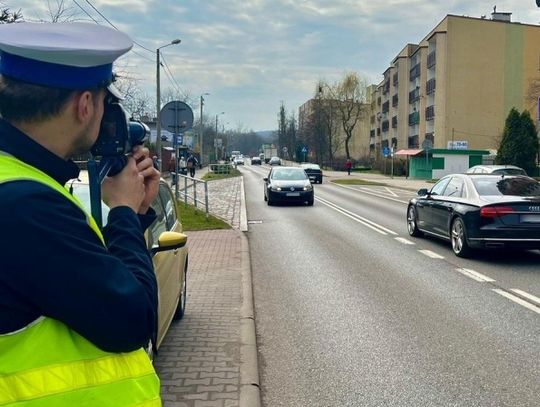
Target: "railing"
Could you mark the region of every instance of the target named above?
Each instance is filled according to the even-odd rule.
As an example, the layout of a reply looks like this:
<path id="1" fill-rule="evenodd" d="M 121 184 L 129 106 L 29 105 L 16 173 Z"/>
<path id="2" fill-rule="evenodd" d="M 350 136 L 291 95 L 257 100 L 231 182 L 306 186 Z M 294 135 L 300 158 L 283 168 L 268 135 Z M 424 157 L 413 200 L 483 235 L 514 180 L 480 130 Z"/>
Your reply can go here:
<path id="1" fill-rule="evenodd" d="M 178 180 L 175 186 L 175 195 L 177 200 L 180 199 L 180 195 L 182 195 L 182 198 L 185 204 L 191 203 L 197 208 L 197 204 L 204 205 L 206 216 L 208 219 L 209 213 L 208 186 L 207 181 L 200 179 L 180 174 L 178 174 Z M 203 184 L 204 192 L 204 201 L 198 198 L 197 190 L 197 186 Z"/>

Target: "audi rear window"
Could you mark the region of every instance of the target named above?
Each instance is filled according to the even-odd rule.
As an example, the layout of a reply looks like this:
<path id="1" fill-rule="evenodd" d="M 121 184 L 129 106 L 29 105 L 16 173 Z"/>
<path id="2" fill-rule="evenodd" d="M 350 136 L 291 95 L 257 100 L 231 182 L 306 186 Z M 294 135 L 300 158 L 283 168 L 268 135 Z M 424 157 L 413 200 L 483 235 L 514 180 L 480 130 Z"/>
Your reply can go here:
<path id="1" fill-rule="evenodd" d="M 473 183 L 479 195 L 484 196 L 510 196 L 508 195 L 515 196 L 536 197 L 540 196 L 540 183 L 532 178 L 524 177 L 514 177 L 510 178 L 506 177 L 493 177 L 483 178 L 472 178 Z"/>

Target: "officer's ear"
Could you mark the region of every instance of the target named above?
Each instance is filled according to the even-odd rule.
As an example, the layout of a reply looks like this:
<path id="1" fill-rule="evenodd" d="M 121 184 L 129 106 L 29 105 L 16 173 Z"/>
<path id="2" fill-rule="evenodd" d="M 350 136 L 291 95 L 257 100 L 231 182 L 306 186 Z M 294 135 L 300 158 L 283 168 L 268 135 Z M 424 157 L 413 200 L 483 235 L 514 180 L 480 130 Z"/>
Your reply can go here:
<path id="1" fill-rule="evenodd" d="M 75 113 L 79 122 L 85 123 L 91 120 L 94 116 L 97 109 L 99 109 L 99 104 L 103 102 L 104 92 L 100 90 L 101 91 L 85 91 L 77 92 L 74 96 L 75 109 Z"/>

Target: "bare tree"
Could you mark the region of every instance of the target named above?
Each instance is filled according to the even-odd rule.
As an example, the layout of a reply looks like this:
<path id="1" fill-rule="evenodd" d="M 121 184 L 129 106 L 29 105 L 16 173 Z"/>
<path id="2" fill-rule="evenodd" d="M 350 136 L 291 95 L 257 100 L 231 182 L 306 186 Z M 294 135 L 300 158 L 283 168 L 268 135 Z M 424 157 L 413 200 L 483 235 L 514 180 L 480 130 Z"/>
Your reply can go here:
<path id="1" fill-rule="evenodd" d="M 20 9 L 17 11 L 12 11 L 8 8 L 3 8 L 1 9 L 0 10 L 0 24 L 3 24 L 19 22 L 24 20 L 22 13 Z M 0 6 L 3 6 L 3 3 L 0 3 Z"/>
<path id="2" fill-rule="evenodd" d="M 357 72 L 349 72 L 344 74 L 344 78 L 333 86 L 328 86 L 323 89 L 328 89 L 333 101 L 331 104 L 333 109 L 335 108 L 345 135 L 345 146 L 346 158 L 351 158 L 349 144 L 353 136 L 354 127 L 366 116 L 366 101 L 368 81 L 364 78 L 359 76 Z"/>

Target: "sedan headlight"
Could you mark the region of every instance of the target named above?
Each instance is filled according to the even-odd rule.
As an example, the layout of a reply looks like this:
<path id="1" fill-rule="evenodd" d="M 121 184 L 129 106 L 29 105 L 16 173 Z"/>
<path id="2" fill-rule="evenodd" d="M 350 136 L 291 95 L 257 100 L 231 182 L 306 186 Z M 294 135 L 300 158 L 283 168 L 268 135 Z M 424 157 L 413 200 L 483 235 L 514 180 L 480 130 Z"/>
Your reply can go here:
<path id="1" fill-rule="evenodd" d="M 309 191 L 313 189 L 313 186 L 310 184 L 303 187 L 304 192 L 305 191 Z"/>
<path id="2" fill-rule="evenodd" d="M 269 188 L 273 191 L 280 191 L 283 189 L 280 187 L 276 186 L 272 186 Z"/>

